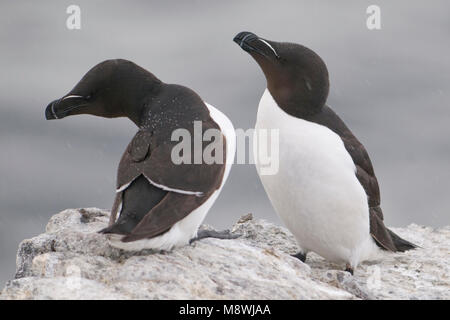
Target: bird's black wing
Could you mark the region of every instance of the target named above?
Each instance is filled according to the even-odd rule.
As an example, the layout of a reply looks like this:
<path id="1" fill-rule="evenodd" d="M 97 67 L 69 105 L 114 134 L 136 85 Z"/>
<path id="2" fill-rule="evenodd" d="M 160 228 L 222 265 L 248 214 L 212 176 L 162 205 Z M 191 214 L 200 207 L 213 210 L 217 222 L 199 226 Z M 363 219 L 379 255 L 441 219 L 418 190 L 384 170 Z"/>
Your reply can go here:
<path id="1" fill-rule="evenodd" d="M 129 144 L 119 164 L 117 183 L 118 190 L 123 193 L 122 211 L 118 220 L 111 226 L 103 231 L 107 233 L 117 233 L 127 235 L 121 240 L 125 242 L 154 237 L 166 231 L 206 201 L 213 192 L 220 186 L 223 176 L 225 165 L 220 163 L 206 164 L 175 164 L 172 160 L 172 149 L 178 142 L 166 141 L 159 142 L 157 137 L 149 131 L 140 130 Z M 203 126 L 209 127 L 215 125 L 204 122 Z M 226 142 L 224 138 L 224 157 Z"/>
<path id="2" fill-rule="evenodd" d="M 311 121 L 327 127 L 340 136 L 344 144 L 347 151 L 352 158 L 357 170 L 356 174 L 368 197 L 369 207 L 380 206 L 380 192 L 378 182 L 374 172 L 373 166 L 365 148 L 353 134 L 349 128 L 345 124 L 333 110 L 327 106 L 324 106 L 321 113 L 315 114 L 306 120 Z M 383 219 L 382 215 L 380 218 Z"/>
<path id="3" fill-rule="evenodd" d="M 378 182 L 370 159 L 368 153 L 363 145 L 354 135 L 351 131 L 334 111 L 325 105 L 320 113 L 309 116 L 306 120 L 314 122 L 327 127 L 340 136 L 348 153 L 349 153 L 356 167 L 356 176 L 366 192 L 368 199 L 370 222 L 370 232 L 376 243 L 384 249 L 392 251 L 402 251 L 414 248 L 415 246 L 397 236 L 383 224 L 384 219 L 380 204 L 380 191 Z"/>
<path id="4" fill-rule="evenodd" d="M 186 194 L 190 193 L 200 196 L 209 192 L 219 185 L 224 171 L 224 164 L 216 163 L 208 165 L 203 162 L 200 164 L 194 164 L 193 153 L 190 163 L 175 164 L 172 158 L 172 150 L 179 142 L 160 138 L 149 131 L 144 130 L 140 130 L 131 141 L 123 155 L 119 165 L 117 180 L 117 189 L 119 190 L 130 183 L 140 175 L 144 175 L 149 181 L 163 189 L 179 190 Z M 203 121 L 203 132 L 215 126 L 215 122 L 210 123 Z M 222 135 L 223 141 L 223 157 L 225 160 L 226 144 L 225 138 Z M 202 152 L 209 142 L 203 141 Z M 195 136 L 192 132 L 191 137 Z M 191 145 L 194 145 L 193 140 Z"/>

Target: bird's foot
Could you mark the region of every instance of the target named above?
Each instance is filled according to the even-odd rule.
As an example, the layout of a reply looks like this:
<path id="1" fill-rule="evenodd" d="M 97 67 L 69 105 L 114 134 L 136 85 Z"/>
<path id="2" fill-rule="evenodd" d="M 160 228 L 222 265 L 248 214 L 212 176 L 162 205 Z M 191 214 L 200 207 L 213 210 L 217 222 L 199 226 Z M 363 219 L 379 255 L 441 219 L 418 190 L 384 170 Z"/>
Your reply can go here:
<path id="1" fill-rule="evenodd" d="M 307 253 L 297 252 L 299 253 L 295 254 L 291 255 L 291 256 L 296 258 L 303 262 L 305 262 L 306 261 Z"/>
<path id="2" fill-rule="evenodd" d="M 229 231 L 229 230 L 220 231 L 210 230 L 200 230 L 197 235 L 198 236 L 190 240 L 190 243 L 206 238 L 228 239 L 235 239 L 241 236 L 240 234 L 234 234 Z"/>
<path id="3" fill-rule="evenodd" d="M 354 269 L 348 264 L 347 263 L 345 271 L 350 273 L 352 276 L 354 273 Z"/>

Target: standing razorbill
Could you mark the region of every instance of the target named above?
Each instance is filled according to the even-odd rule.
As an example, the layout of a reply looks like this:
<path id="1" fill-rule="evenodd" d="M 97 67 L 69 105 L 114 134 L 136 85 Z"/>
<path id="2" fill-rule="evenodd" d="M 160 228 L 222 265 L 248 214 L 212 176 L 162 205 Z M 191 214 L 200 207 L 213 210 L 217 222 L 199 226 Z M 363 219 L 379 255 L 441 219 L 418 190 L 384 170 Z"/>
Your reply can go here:
<path id="1" fill-rule="evenodd" d="M 118 168 L 116 197 L 112 208 L 109 226 L 99 232 L 107 234 L 112 245 L 127 250 L 154 249 L 166 250 L 189 243 L 194 238 L 198 239 L 206 237 L 235 238 L 228 232 L 197 232 L 200 225 L 219 194 L 229 174 L 235 153 L 235 135 L 232 123 L 223 113 L 205 102 L 192 90 L 183 86 L 163 83 L 151 73 L 130 61 L 118 59 L 104 61 L 91 69 L 70 92 L 61 98 L 50 103 L 46 109 L 45 114 L 47 119 L 60 119 L 70 115 L 89 114 L 108 118 L 127 117 L 138 126 L 139 130 L 131 141 L 123 155 Z M 180 142 L 170 139 L 175 129 L 185 129 L 195 138 L 195 123 L 199 124 L 202 133 L 214 128 L 218 134 L 214 143 L 218 143 L 223 154 L 220 160 L 207 165 L 204 161 L 176 164 L 172 160 L 172 149 Z M 211 146 L 201 139 L 200 143 L 193 141 L 194 148 L 199 147 L 202 156 L 206 147 Z M 116 222 L 117 212 L 120 215 Z"/>
<path id="2" fill-rule="evenodd" d="M 390 251 L 403 251 L 414 248 L 413 244 L 404 240 L 385 227 L 380 202 L 380 193 L 378 183 L 367 151 L 339 117 L 325 104 L 329 90 L 328 72 L 325 64 L 319 56 L 309 49 L 297 44 L 275 42 L 263 39 L 250 32 L 241 32 L 233 40 L 254 58 L 264 72 L 267 82 L 267 87 L 260 101 L 257 116 L 256 129 L 279 129 L 279 171 L 274 175 L 261 175 L 262 166 L 256 157 L 256 166 L 265 189 L 277 213 L 295 237 L 301 251 L 295 256 L 305 262 L 307 252 L 312 251 L 333 262 L 346 263 L 346 270 L 352 273 L 361 261 L 368 258 L 377 250 L 377 246 Z"/>

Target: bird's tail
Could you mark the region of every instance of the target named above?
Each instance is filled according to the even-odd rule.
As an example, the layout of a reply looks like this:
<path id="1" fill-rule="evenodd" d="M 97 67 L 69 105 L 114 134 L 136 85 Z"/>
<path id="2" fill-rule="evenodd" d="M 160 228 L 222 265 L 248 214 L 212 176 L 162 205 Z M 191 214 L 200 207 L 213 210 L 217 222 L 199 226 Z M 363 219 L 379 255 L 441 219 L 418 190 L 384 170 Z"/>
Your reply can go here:
<path id="1" fill-rule="evenodd" d="M 107 227 L 99 231 L 98 232 L 98 233 L 107 234 L 113 234 L 125 235 L 129 234 L 127 233 L 120 228 L 121 225 L 115 224 L 112 225 Z"/>
<path id="2" fill-rule="evenodd" d="M 403 252 L 412 249 L 417 248 L 418 246 L 408 241 L 403 239 L 385 226 L 384 224 L 382 211 L 379 206 L 370 208 L 370 232 L 377 245 L 383 249 L 394 252 Z"/>
<path id="3" fill-rule="evenodd" d="M 388 232 L 397 250 L 395 251 L 404 252 L 406 252 L 405 251 L 417 248 L 418 246 L 402 238 L 389 229 L 387 229 Z"/>

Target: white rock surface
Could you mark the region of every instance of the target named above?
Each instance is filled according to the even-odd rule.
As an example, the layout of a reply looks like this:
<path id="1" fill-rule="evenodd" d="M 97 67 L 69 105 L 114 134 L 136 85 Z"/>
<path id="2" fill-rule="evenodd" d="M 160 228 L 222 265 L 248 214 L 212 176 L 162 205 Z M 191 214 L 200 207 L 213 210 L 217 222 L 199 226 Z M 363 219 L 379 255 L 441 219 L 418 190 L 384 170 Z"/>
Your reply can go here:
<path id="1" fill-rule="evenodd" d="M 16 279 L 8 282 L 0 295 L 0 299 L 359 299 L 450 299 L 450 228 L 446 227 L 438 230 L 414 225 L 404 229 L 394 229 L 398 234 L 423 247 L 406 253 L 396 253 L 380 252 L 378 260 L 365 262 L 357 269 L 354 276 L 340 270 L 343 266 L 332 265 L 315 254 L 309 254 L 306 265 L 288 254 L 296 252 L 295 240 L 286 229 L 262 220 L 255 220 L 246 215 L 237 222 L 232 231 L 243 235 L 234 240 L 205 239 L 169 252 L 155 252 L 145 251 L 130 253 L 113 248 L 107 242 L 105 236 L 95 233 L 107 224 L 109 212 L 91 208 L 92 209 L 66 210 L 52 217 L 47 226 L 45 233 L 21 243 L 18 251 Z"/>

